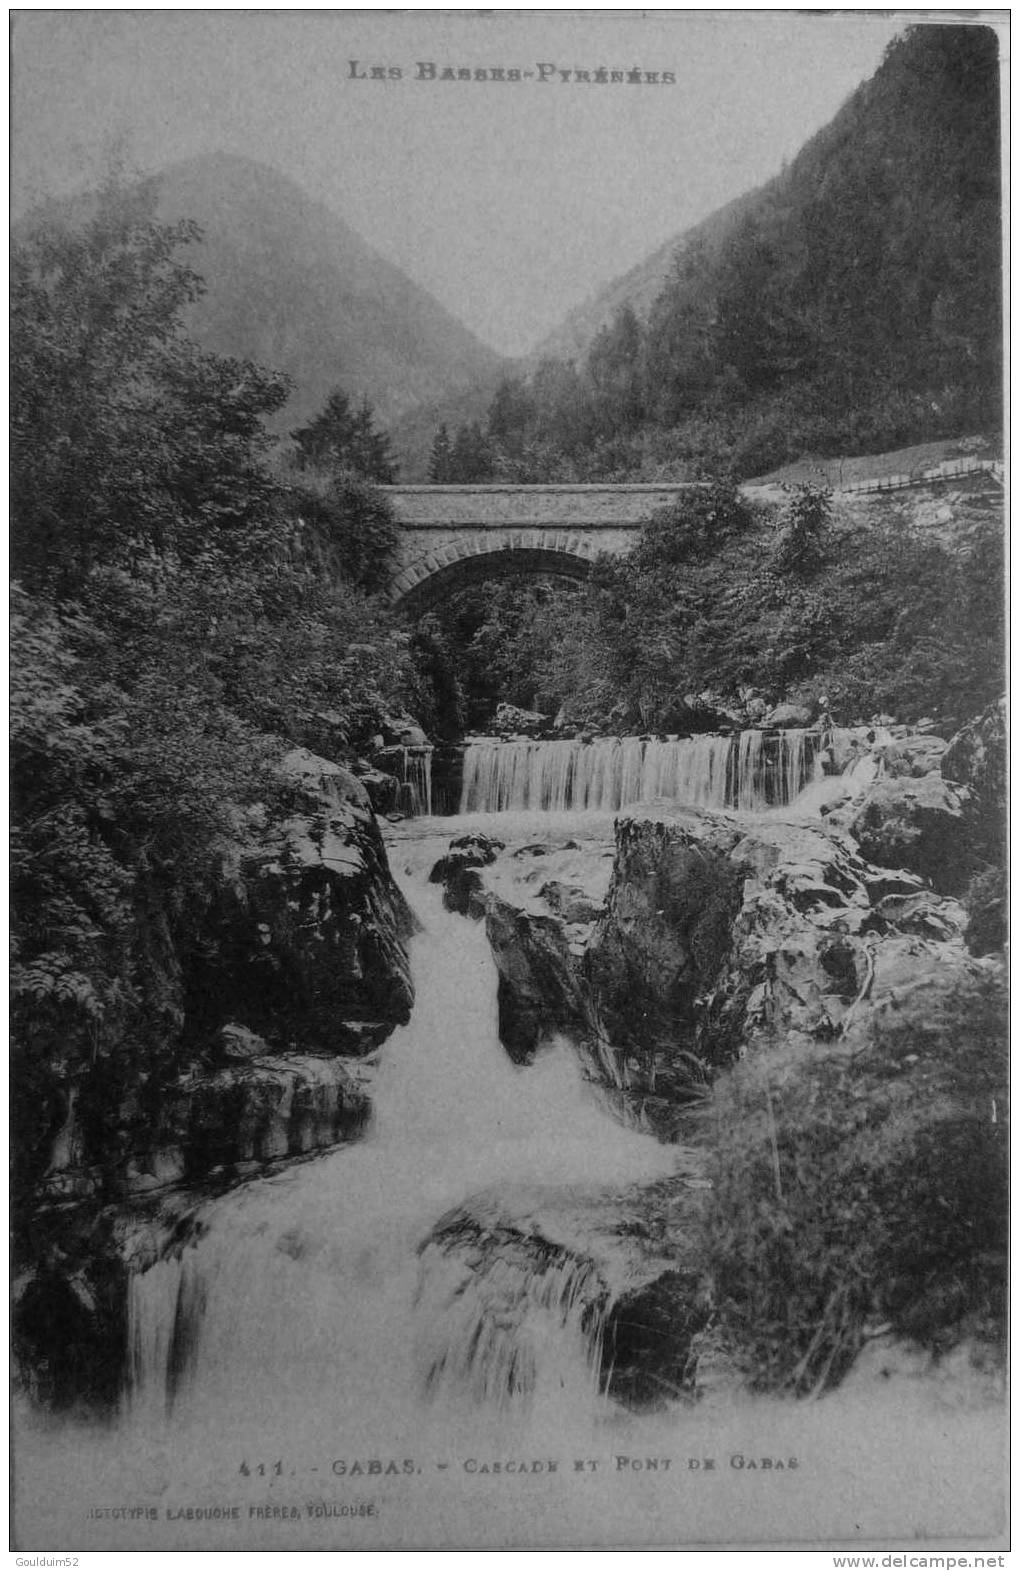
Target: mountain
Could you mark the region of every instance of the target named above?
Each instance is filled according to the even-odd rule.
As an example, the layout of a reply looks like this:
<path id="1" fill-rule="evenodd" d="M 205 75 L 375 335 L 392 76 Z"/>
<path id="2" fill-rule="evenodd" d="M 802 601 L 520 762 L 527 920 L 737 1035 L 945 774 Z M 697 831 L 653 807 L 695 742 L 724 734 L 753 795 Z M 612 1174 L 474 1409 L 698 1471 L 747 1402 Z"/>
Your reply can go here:
<path id="1" fill-rule="evenodd" d="M 527 359 L 532 368 L 546 358 L 580 361 L 626 305 L 644 320 L 675 275 L 681 254 L 698 253 L 702 279 L 710 285 L 729 269 L 742 236 L 752 234 L 770 248 L 773 274 L 787 273 L 816 300 L 824 316 L 823 290 L 834 286 L 842 308 L 863 291 L 846 288 L 852 273 L 879 285 L 879 312 L 871 312 L 876 344 L 887 343 L 889 328 L 926 327 L 916 311 L 945 285 L 959 296 L 962 278 L 983 291 L 982 307 L 988 307 L 988 273 L 998 271 L 999 156 L 997 38 L 989 27 L 916 26 L 890 46 L 883 64 L 779 176 L 718 209 L 697 225 L 680 232 L 575 309 Z M 932 282 L 912 287 L 909 276 L 928 268 Z M 961 230 L 976 231 L 969 248 L 961 242 Z M 901 319 L 895 323 L 881 319 L 889 306 Z"/>
<path id="2" fill-rule="evenodd" d="M 999 38 L 992 28 L 975 24 L 921 23 L 894 40 L 875 74 L 775 178 L 676 238 L 576 311 L 529 362 L 527 387 L 513 398 L 495 459 L 522 454 L 531 479 L 672 479 L 703 473 L 759 474 L 807 453 L 857 454 L 1002 428 L 1002 256 Z"/>
<path id="3" fill-rule="evenodd" d="M 625 273 L 614 279 L 570 312 L 560 325 L 526 358 L 532 367 L 547 359 L 578 361 L 583 359 L 599 332 L 610 324 L 622 308 L 629 306 L 640 317 L 645 317 L 673 271 L 678 251 L 688 246 L 699 244 L 716 251 L 738 227 L 741 220 L 754 205 L 759 195 L 758 189 L 740 196 L 711 214 L 698 224 L 673 236 Z"/>
<path id="4" fill-rule="evenodd" d="M 204 232 L 191 260 L 206 282 L 206 292 L 189 314 L 189 331 L 204 347 L 219 354 L 250 359 L 289 374 L 296 387 L 283 415 L 288 428 L 319 411 L 331 389 L 339 383 L 354 399 L 366 394 L 384 427 L 418 404 L 439 399 L 498 372 L 501 360 L 429 294 L 367 244 L 346 222 L 278 171 L 244 157 L 215 152 L 171 166 L 158 177 L 160 219 L 194 218 Z"/>

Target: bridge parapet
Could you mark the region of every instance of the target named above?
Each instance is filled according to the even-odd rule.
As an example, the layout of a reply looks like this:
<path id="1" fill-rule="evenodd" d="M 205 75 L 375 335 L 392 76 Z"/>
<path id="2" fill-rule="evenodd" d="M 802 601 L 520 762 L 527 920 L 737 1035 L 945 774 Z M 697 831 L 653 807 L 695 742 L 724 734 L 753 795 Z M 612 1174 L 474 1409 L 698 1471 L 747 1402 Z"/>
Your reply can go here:
<path id="1" fill-rule="evenodd" d="M 520 526 L 637 527 L 654 511 L 667 505 L 697 483 L 677 483 L 542 485 L 396 485 L 383 488 L 401 525 L 413 529 L 446 528 L 491 528 Z"/>

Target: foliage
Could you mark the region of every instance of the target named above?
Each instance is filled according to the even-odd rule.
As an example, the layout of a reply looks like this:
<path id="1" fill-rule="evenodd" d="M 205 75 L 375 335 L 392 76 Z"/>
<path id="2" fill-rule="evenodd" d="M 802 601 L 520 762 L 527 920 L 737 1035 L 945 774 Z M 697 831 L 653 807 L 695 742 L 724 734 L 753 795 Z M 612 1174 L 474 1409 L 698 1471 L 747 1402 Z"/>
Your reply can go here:
<path id="1" fill-rule="evenodd" d="M 437 484 L 449 483 L 452 470 L 452 449 L 447 426 L 443 423 L 439 428 L 433 443 L 428 466 L 428 479 L 430 483 Z"/>
<path id="2" fill-rule="evenodd" d="M 354 585 L 369 595 L 384 590 L 391 574 L 392 555 L 398 540 L 398 528 L 391 503 L 385 494 L 349 470 L 329 475 L 320 470 L 310 469 L 290 479 L 291 505 L 304 526 L 303 548 L 326 573 Z"/>
<path id="3" fill-rule="evenodd" d="M 13 248 L 11 360 L 12 566 L 27 587 L 73 595 L 97 561 L 127 562 L 151 549 L 192 553 L 211 530 L 240 528 L 266 501 L 267 482 L 260 465 L 267 443 L 261 423 L 287 396 L 283 379 L 252 366 L 202 354 L 181 335 L 181 313 L 202 289 L 199 278 L 175 256 L 181 244 L 196 237 L 193 225 L 162 225 L 155 220 L 155 192 L 147 184 L 128 189 L 111 181 L 102 189 L 80 227 L 62 227 L 41 218 Z"/>
<path id="4" fill-rule="evenodd" d="M 436 484 L 477 484 L 493 480 L 495 463 L 493 443 L 476 421 L 458 426 L 451 441 L 446 425 L 440 427 L 434 440 L 428 467 L 428 482 Z"/>
<path id="5" fill-rule="evenodd" d="M 965 545 L 954 551 L 912 531 L 899 520 L 836 524 L 826 495 L 795 487 L 777 523 L 755 512 L 737 492 L 719 483 L 686 493 L 682 500 L 652 518 L 628 556 L 599 558 L 572 607 L 568 635 L 547 648 L 535 642 L 534 684 L 567 705 L 568 715 L 584 723 L 607 723 L 616 709 L 632 724 L 671 729 L 670 716 L 706 689 L 735 703 L 749 685 L 770 699 L 828 697 L 828 708 L 842 724 L 889 711 L 908 721 L 928 713 L 949 723 L 973 713 L 1001 691 L 1004 602 L 1002 543 L 993 522 L 977 525 Z"/>
<path id="6" fill-rule="evenodd" d="M 381 494 L 352 473 L 274 472 L 264 420 L 285 398 L 285 384 L 270 372 L 198 352 L 184 337 L 180 317 L 201 283 L 175 256 L 194 229 L 155 222 L 152 191 L 110 183 L 69 227 L 39 222 L 14 247 L 12 429 L 15 590 L 13 612 L 12 751 L 15 1142 L 21 1183 L 33 1182 L 67 1110 L 67 1087 L 81 1087 L 80 1117 L 107 1120 L 125 1083 L 159 1085 L 183 1049 L 179 974 L 193 947 L 239 812 L 276 798 L 274 761 L 293 744 L 346 758 L 415 687 L 405 636 L 364 589 L 378 587 L 393 538 L 393 518 Z"/>
<path id="7" fill-rule="evenodd" d="M 374 416 L 368 400 L 364 399 L 356 411 L 352 410 L 349 397 L 340 387 L 332 389 L 323 408 L 307 425 L 292 432 L 299 467 L 315 469 L 334 476 L 348 471 L 361 478 L 383 484 L 395 483 L 396 473 L 388 435 L 375 429 Z"/>
<path id="8" fill-rule="evenodd" d="M 822 1049 L 816 1044 L 783 1047 L 740 1064 L 715 1085 L 714 1174 L 702 1239 L 714 1278 L 718 1321 L 759 1388 L 811 1393 L 839 1381 L 870 1331 L 885 1326 L 940 1353 L 967 1333 L 1001 1337 L 1004 1322 L 1007 1237 L 1007 1046 L 1003 980 L 990 973 L 936 989 L 929 984 L 898 1010 L 878 1015 L 867 1034 Z"/>
<path id="9" fill-rule="evenodd" d="M 453 594 L 444 607 L 442 635 L 434 616 L 426 617 L 416 630 L 413 646 L 419 654 L 427 654 L 435 680 L 439 675 L 441 649 L 441 682 L 447 686 L 447 715 L 458 714 L 468 729 L 482 729 L 491 721 L 498 703 L 505 701 L 529 709 L 536 705 L 546 713 L 558 706 L 555 695 L 545 684 L 545 675 L 556 651 L 563 644 L 566 621 L 577 596 L 574 588 L 538 579 L 528 581 L 486 580 L 471 584 Z"/>
<path id="10" fill-rule="evenodd" d="M 411 636 L 408 649 L 415 673 L 415 689 L 412 699 L 412 707 L 428 734 L 441 741 L 455 741 L 465 732 L 466 710 L 458 660 L 447 633 L 434 613 L 427 613 L 417 624 Z"/>

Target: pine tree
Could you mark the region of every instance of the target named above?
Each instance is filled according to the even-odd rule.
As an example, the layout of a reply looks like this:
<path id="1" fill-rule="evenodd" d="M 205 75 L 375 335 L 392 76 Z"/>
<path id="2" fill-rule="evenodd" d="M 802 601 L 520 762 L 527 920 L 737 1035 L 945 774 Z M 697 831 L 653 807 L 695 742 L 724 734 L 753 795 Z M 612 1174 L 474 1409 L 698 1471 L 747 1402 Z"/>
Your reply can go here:
<path id="1" fill-rule="evenodd" d="M 433 484 L 450 483 L 452 476 L 452 449 L 447 425 L 442 424 L 437 431 L 431 451 L 428 468 L 428 481 Z"/>
<path id="2" fill-rule="evenodd" d="M 297 447 L 297 461 L 300 468 L 317 468 L 332 475 L 348 470 L 361 478 L 384 484 L 393 484 L 397 474 L 390 450 L 390 440 L 387 434 L 376 430 L 373 412 L 367 399 L 363 399 L 357 412 L 352 411 L 349 397 L 340 387 L 333 389 L 320 413 L 307 425 L 292 431 L 291 435 Z"/>

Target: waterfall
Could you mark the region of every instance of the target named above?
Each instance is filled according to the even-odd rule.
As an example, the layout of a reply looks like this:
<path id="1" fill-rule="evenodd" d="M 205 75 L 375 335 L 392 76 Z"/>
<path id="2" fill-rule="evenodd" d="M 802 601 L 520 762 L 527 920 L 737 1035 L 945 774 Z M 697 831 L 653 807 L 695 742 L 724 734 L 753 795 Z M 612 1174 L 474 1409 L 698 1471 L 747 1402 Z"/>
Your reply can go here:
<path id="1" fill-rule="evenodd" d="M 460 813 L 519 811 L 613 811 L 640 801 L 666 797 L 688 806 L 753 810 L 790 804 L 812 775 L 820 733 L 800 728 L 774 733 L 748 730 L 737 736 L 704 735 L 688 738 L 609 737 L 587 743 L 575 740 L 502 742 L 480 738 L 466 748 Z"/>
<path id="2" fill-rule="evenodd" d="M 593 1263 L 564 1250 L 546 1249 L 533 1258 L 504 1244 L 466 1259 L 434 1242 L 424 1250 L 417 1302 L 421 1311 L 420 1368 L 428 1398 L 457 1404 L 465 1394 L 472 1403 L 507 1411 L 546 1399 L 562 1400 L 569 1383 L 577 1396 L 592 1391 L 598 1382 L 606 1290 Z M 552 1344 L 556 1357 L 544 1356 Z"/>
<path id="3" fill-rule="evenodd" d="M 397 776 L 399 784 L 396 806 L 399 811 L 410 817 L 431 816 L 433 810 L 432 791 L 432 768 L 433 748 L 429 746 L 404 746 L 392 750 L 396 755 L 394 762 L 400 771 Z"/>
<path id="4" fill-rule="evenodd" d="M 411 1433 L 436 1404 L 462 1402 L 462 1412 L 507 1401 L 523 1412 L 570 1389 L 579 1404 L 598 1401 L 599 1288 L 589 1264 L 563 1254 L 505 1253 L 469 1273 L 472 1291 L 464 1291 L 464 1262 L 428 1244 L 439 1219 L 476 1194 L 510 1192 L 516 1186 L 624 1185 L 675 1171 L 679 1150 L 616 1124 L 585 1084 L 578 1060 L 565 1043 L 556 1044 L 527 1069 L 512 1064 L 498 1039 L 495 967 L 483 928 L 443 911 L 440 892 L 423 884 L 439 845 L 425 845 L 417 882 L 405 888 L 427 924 L 411 951 L 418 996 L 411 1022 L 385 1043 L 373 1085 L 374 1123 L 361 1141 L 241 1186 L 198 1210 L 190 1242 L 135 1276 L 131 1284 L 123 1421 L 129 1433 L 221 1436 L 245 1432 L 328 1436 L 341 1414 L 348 1434 Z"/>

